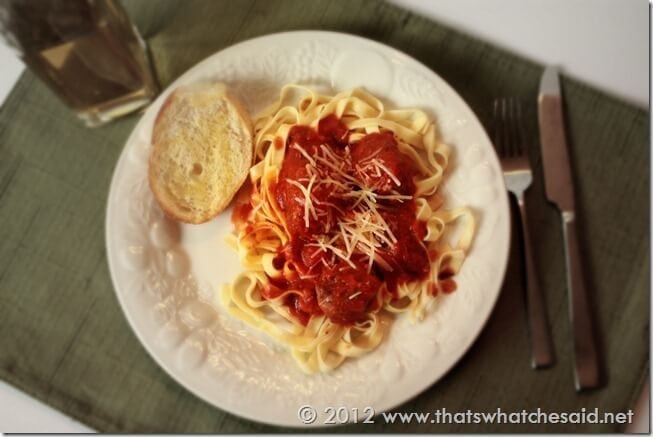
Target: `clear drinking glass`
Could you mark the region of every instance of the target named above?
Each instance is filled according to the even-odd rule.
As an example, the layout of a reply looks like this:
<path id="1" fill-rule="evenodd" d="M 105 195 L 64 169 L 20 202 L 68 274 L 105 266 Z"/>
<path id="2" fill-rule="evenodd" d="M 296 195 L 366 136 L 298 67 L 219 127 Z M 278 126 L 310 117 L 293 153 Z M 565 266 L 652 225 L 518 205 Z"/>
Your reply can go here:
<path id="1" fill-rule="evenodd" d="M 0 0 L 0 34 L 10 47 L 14 48 L 25 63 L 36 74 L 90 126 L 97 126 L 147 105 L 157 94 L 158 90 L 145 43 L 121 6 L 116 0 Z"/>

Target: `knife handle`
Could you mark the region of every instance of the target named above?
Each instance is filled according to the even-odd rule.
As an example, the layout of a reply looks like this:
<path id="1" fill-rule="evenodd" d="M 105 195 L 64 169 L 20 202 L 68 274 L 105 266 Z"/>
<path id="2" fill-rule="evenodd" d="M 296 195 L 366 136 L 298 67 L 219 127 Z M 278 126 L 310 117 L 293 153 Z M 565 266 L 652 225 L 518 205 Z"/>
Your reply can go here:
<path id="1" fill-rule="evenodd" d="M 584 275 L 581 263 L 581 255 L 578 240 L 577 228 L 574 213 L 570 212 L 562 212 L 564 241 L 566 248 L 565 252 L 571 323 L 573 334 L 575 367 L 574 372 L 576 391 L 598 387 L 600 383 L 599 360 L 595 335 Z"/>

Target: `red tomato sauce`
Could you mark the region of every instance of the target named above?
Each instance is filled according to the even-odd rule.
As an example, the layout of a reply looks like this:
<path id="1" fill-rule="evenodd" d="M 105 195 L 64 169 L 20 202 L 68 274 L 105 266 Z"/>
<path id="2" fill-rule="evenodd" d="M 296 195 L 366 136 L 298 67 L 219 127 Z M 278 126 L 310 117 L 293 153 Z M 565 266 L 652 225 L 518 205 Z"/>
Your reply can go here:
<path id="1" fill-rule="evenodd" d="M 423 243 L 427 224 L 416 219 L 415 186 L 413 179 L 419 173 L 411 159 L 399 151 L 396 140 L 391 132 L 371 133 L 354 143 L 349 143 L 349 132 L 345 124 L 333 114 L 319 121 L 317 130 L 307 126 L 293 126 L 288 134 L 284 160 L 273 194 L 283 214 L 290 239 L 279 251 L 273 262 L 277 269 L 287 265 L 298 272 L 292 278 L 272 279 L 261 293 L 264 298 L 271 299 L 283 296 L 284 302 L 293 316 L 304 325 L 315 315 L 325 315 L 333 322 L 346 325 L 362 320 L 369 312 L 378 310 L 383 297 L 378 293 L 388 293 L 391 298 L 396 295 L 398 285 L 426 279 L 430 271 L 430 259 L 438 255 L 434 252 L 429 253 Z M 378 254 L 385 262 L 370 262 L 364 254 L 354 251 L 347 261 L 321 249 L 318 242 L 327 240 L 338 232 L 340 221 L 354 218 L 355 198 L 346 193 L 367 188 L 377 195 L 403 195 L 402 200 L 377 198 L 376 203 L 377 210 L 389 228 L 395 241 L 380 248 Z M 336 184 L 324 183 L 313 184 L 311 191 L 312 207 L 307 214 L 305 194 L 295 181 L 307 188 L 315 168 L 327 175 L 332 169 L 317 157 L 324 156 L 324 146 L 331 154 L 331 165 L 337 165 L 340 172 L 350 176 L 350 180 L 361 181 L 360 187 L 350 184 L 346 191 Z M 440 284 L 443 292 L 455 291 L 455 283 L 451 277 L 441 272 Z M 244 216 L 249 212 L 244 209 L 237 215 Z M 438 288 L 430 284 L 434 295 Z"/>

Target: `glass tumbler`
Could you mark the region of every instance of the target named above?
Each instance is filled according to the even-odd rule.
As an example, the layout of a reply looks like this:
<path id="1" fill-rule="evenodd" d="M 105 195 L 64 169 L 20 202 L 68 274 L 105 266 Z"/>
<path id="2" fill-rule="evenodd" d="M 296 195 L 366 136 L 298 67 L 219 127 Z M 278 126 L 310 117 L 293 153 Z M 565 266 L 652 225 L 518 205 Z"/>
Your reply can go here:
<path id="1" fill-rule="evenodd" d="M 145 106 L 156 96 L 158 89 L 145 43 L 121 6 L 116 0 L 0 0 L 0 34 L 8 45 L 15 50 L 29 68 L 42 80 L 90 126 L 100 125 Z"/>

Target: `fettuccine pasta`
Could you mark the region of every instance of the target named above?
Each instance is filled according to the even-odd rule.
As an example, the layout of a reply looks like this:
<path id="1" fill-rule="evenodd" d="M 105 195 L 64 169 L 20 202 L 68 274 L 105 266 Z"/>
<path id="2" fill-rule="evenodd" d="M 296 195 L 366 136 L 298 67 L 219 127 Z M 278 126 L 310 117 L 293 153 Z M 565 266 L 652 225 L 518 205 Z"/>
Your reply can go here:
<path id="1" fill-rule="evenodd" d="M 422 319 L 428 306 L 438 294 L 453 292 L 456 287 L 453 277 L 460 269 L 474 235 L 474 217 L 468 208 L 442 209 L 443 200 L 438 190 L 448 164 L 451 148 L 439 140 L 434 123 L 420 109 L 386 110 L 381 101 L 362 89 L 355 89 L 332 96 L 320 95 L 302 86 L 288 85 L 282 88 L 279 100 L 261 113 L 255 123 L 255 163 L 250 171 L 251 194 L 234 209 L 235 234 L 230 238 L 246 271 L 221 292 L 221 301 L 231 314 L 287 346 L 300 367 L 308 373 L 335 369 L 346 359 L 367 354 L 379 345 L 394 314 L 407 313 L 417 322 Z M 451 242 L 446 230 L 456 227 L 457 241 Z"/>

